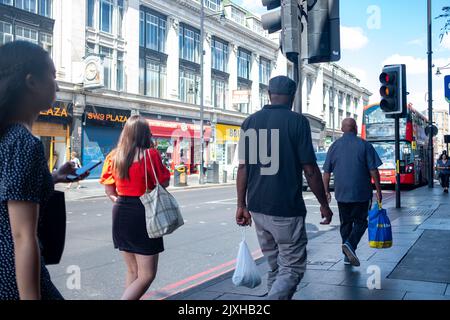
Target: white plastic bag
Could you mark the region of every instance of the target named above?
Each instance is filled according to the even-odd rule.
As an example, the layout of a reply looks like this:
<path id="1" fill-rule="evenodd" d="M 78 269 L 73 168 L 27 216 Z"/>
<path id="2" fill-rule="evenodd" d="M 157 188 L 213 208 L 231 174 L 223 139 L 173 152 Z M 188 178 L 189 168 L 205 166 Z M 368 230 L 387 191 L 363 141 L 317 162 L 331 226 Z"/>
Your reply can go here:
<path id="1" fill-rule="evenodd" d="M 235 271 L 232 278 L 233 284 L 236 286 L 242 286 L 250 288 L 255 288 L 261 284 L 261 276 L 255 262 L 252 257 L 247 244 L 244 237 L 242 241 L 238 252 Z"/>

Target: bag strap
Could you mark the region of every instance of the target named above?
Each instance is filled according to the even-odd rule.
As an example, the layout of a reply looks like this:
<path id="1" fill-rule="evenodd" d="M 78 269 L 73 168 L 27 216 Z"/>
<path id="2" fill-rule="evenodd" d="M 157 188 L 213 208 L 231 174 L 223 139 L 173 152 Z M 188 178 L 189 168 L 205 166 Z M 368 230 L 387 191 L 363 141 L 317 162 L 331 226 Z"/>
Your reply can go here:
<path id="1" fill-rule="evenodd" d="M 157 186 L 160 184 L 157 177 L 154 167 L 151 157 L 149 149 L 148 149 L 144 151 L 144 156 L 145 170 L 146 188 L 147 192 L 149 191 L 148 187 L 147 176 L 146 156 L 147 152 L 150 160 L 150 165 L 151 163 L 152 170 L 154 174 L 155 181 L 155 185 Z"/>

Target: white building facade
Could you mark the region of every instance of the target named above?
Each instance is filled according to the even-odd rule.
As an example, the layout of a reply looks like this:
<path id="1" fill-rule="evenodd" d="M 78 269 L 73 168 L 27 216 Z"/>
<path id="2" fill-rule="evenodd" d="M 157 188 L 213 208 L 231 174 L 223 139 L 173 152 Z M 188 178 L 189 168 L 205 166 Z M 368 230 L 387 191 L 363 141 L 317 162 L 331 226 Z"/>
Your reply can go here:
<path id="1" fill-rule="evenodd" d="M 197 173 L 200 161 L 200 95 L 201 91 L 200 42 L 200 0 L 64 0 L 28 1 L 0 0 L 0 44 L 17 39 L 29 40 L 40 44 L 50 51 L 55 63 L 60 90 L 56 104 L 41 116 L 35 127 L 35 133 L 43 139 L 51 168 L 58 165 L 68 158 L 69 151 L 76 151 L 84 163 L 94 159 L 103 159 L 115 146 L 124 123 L 132 114 L 140 114 L 147 118 L 152 130 L 154 140 L 166 163 L 173 171 L 178 164 L 186 165 L 189 173 Z M 293 75 L 292 65 L 280 53 L 278 41 L 269 38 L 262 29 L 260 19 L 229 1 L 205 0 L 205 14 L 203 50 L 204 54 L 203 70 L 205 161 L 209 163 L 216 161 L 231 174 L 236 164 L 236 151 L 240 125 L 246 117 L 268 103 L 267 85 L 270 78 L 277 75 Z M 361 124 L 363 106 L 367 104 L 370 93 L 361 86 L 357 78 L 337 65 L 320 64 L 303 66 L 303 111 L 310 121 L 315 149 L 328 147 L 333 139 L 340 136 L 340 121 L 346 117 L 354 117 Z M 102 79 L 103 87 L 87 87 L 86 82 Z M 96 59 L 101 63 L 90 65 L 85 62 L 90 58 Z M 93 172 L 92 177 L 97 178 L 101 172 Z"/>

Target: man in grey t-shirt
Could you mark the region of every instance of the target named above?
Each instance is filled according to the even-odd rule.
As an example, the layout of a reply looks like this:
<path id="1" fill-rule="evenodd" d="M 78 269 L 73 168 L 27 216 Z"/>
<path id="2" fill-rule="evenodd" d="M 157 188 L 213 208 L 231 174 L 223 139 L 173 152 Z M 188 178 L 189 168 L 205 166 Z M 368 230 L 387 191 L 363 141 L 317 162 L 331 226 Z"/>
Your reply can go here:
<path id="1" fill-rule="evenodd" d="M 360 263 L 355 251 L 368 226 L 367 218 L 373 195 L 371 180 L 373 178 L 376 188 L 378 201 L 382 202 L 382 195 L 378 168 L 382 163 L 378 155 L 373 147 L 369 142 L 357 137 L 357 125 L 354 119 L 348 118 L 343 120 L 342 125 L 343 136 L 335 142 L 333 144 L 328 151 L 326 160 L 323 167 L 324 171 L 323 178 L 328 201 L 331 201 L 331 196 L 329 190 L 330 174 L 334 173 L 335 189 L 335 197 L 338 203 L 339 212 L 341 224 L 340 230 L 343 244 L 342 249 L 345 256 L 344 263 L 359 267 Z"/>

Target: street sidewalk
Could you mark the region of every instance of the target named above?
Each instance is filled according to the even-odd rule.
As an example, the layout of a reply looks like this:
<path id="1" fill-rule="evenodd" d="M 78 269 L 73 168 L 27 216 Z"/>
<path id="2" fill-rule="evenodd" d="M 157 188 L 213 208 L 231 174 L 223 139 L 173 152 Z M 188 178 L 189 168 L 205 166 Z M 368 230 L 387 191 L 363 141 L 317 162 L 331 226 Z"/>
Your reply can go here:
<path id="1" fill-rule="evenodd" d="M 338 227 L 309 241 L 307 269 L 296 293 L 293 298 L 297 300 L 450 300 L 450 196 L 444 193 L 437 183 L 434 189 L 424 187 L 411 191 L 402 193 L 402 209 L 395 209 L 395 197 L 384 204 L 391 221 L 393 233 L 393 247 L 388 249 L 373 249 L 368 246 L 367 231 L 357 251 L 362 265 L 358 268 L 344 265 L 341 250 L 341 240 Z M 267 293 L 266 284 L 266 274 L 267 266 L 263 257 L 256 261 L 263 277 L 263 283 L 255 289 L 235 287 L 231 281 L 232 271 L 168 298 L 170 300 L 262 300 Z M 370 290 L 367 286 L 375 284 L 376 289 Z M 334 219 L 339 219 L 336 211 Z M 380 274 L 378 283 L 376 274 Z"/>
<path id="2" fill-rule="evenodd" d="M 63 191 L 65 192 L 65 197 L 66 201 L 74 201 L 87 199 L 101 197 L 105 196 L 104 186 L 100 184 L 98 179 L 92 179 L 79 182 L 81 183 L 81 188 L 77 190 L 77 184 L 73 183 L 70 189 L 66 189 L 69 184 L 57 184 L 55 187 L 56 190 Z M 227 179 L 227 183 L 211 183 L 199 184 L 199 175 L 191 175 L 187 177 L 187 186 L 179 187 L 174 187 L 174 179 L 172 175 L 170 185 L 167 189 L 171 192 L 173 191 L 215 187 L 228 186 L 235 185 L 236 180 Z M 205 181 L 206 183 L 206 176 Z"/>

